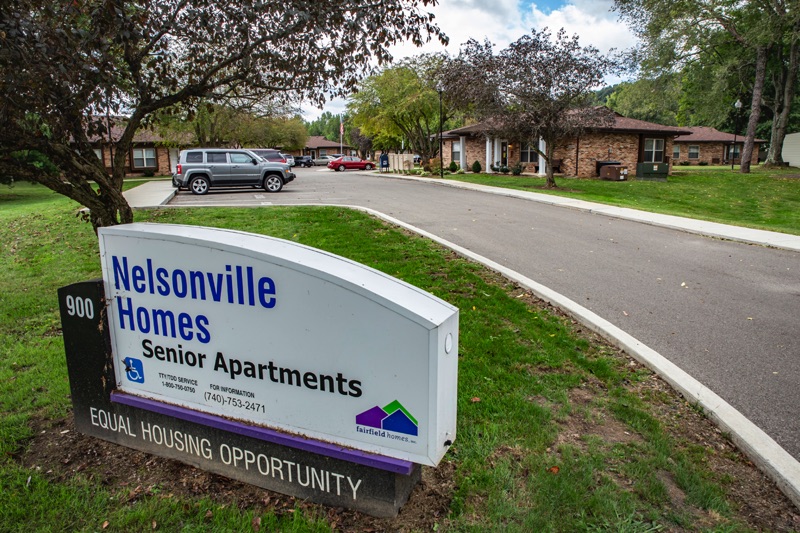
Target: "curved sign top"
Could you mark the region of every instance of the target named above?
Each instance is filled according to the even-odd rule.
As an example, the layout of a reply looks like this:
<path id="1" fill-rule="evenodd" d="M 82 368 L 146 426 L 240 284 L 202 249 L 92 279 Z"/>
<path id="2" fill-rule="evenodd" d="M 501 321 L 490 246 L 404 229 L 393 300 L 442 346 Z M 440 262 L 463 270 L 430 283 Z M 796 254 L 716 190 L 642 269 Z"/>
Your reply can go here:
<path id="1" fill-rule="evenodd" d="M 138 223 L 98 229 L 112 345 L 118 389 L 139 396 L 390 457 L 436 466 L 455 438 L 458 346 L 458 309 L 427 292 L 359 263 L 289 241 L 243 232 L 192 226 Z"/>

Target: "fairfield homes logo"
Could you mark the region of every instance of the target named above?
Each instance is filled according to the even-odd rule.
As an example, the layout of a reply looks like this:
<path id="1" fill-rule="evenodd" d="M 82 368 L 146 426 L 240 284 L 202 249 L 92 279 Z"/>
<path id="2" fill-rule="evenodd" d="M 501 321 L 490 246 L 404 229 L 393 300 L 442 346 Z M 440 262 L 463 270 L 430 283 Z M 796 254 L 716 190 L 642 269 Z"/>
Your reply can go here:
<path id="1" fill-rule="evenodd" d="M 402 437 L 391 434 L 396 433 L 413 436 L 418 436 L 418 422 L 400 402 L 396 400 L 382 408 L 377 406 L 356 415 L 357 432 L 399 440 L 408 441 L 408 437 Z"/>

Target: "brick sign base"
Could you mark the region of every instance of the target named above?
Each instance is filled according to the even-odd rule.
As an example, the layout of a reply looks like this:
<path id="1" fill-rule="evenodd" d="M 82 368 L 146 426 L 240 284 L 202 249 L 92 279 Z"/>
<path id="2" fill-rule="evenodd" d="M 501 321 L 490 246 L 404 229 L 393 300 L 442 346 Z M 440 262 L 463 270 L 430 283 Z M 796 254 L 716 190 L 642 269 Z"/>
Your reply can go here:
<path id="1" fill-rule="evenodd" d="M 277 492 L 332 506 L 353 509 L 378 517 L 391 517 L 396 515 L 421 477 L 421 466 L 410 462 L 374 455 L 241 423 L 221 417 L 139 397 L 117 391 L 106 318 L 102 280 L 93 280 L 63 287 L 58 291 L 64 340 L 76 428 L 85 434 L 159 456 L 177 460 L 202 469 Z"/>

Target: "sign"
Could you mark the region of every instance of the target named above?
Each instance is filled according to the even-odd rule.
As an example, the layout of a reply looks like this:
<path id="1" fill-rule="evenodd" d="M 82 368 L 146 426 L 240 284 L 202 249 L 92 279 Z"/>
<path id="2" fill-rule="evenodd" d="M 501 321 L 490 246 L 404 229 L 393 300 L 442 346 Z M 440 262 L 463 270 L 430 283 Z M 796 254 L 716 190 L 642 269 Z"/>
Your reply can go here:
<path id="1" fill-rule="evenodd" d="M 177 460 L 206 470 L 268 489 L 336 507 L 345 507 L 380 517 L 395 517 L 421 476 L 421 466 L 402 460 L 383 457 L 248 425 L 225 418 L 121 392 L 116 388 L 107 317 L 104 312 L 105 300 L 102 279 L 72 284 L 59 290 L 62 327 L 76 429 L 82 433 L 162 457 Z"/>
<path id="2" fill-rule="evenodd" d="M 101 257 L 117 389 L 131 395 L 389 457 L 435 466 L 455 439 L 457 376 L 458 310 L 435 296 L 366 266 L 289 241 L 235 231 L 162 224 L 132 224 L 99 229 Z"/>

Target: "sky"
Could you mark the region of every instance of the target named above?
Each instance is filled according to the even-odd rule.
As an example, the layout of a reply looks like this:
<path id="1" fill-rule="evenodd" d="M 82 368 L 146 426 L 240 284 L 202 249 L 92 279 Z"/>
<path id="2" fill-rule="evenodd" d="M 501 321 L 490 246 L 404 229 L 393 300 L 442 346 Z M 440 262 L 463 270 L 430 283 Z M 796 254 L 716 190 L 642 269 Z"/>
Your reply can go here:
<path id="1" fill-rule="evenodd" d="M 581 45 L 592 45 L 605 54 L 611 49 L 624 50 L 634 46 L 636 41 L 630 30 L 618 18 L 618 14 L 611 11 L 612 0 L 439 0 L 438 5 L 424 9 L 435 14 L 435 22 L 451 40 L 447 48 L 437 42 L 418 48 L 410 44 L 390 48 L 395 60 L 424 53 L 445 51 L 454 56 L 458 54 L 460 46 L 470 38 L 482 41 L 487 38 L 496 45 L 497 52 L 533 29 L 541 30 L 547 26 L 554 35 L 562 26 L 569 35 L 578 34 Z M 308 105 L 301 106 L 304 119 L 310 121 L 315 119 L 324 111 L 338 114 L 344 111 L 345 100 L 337 99 L 327 103 L 322 110 Z M 606 80 L 611 84 L 620 80 Z"/>

